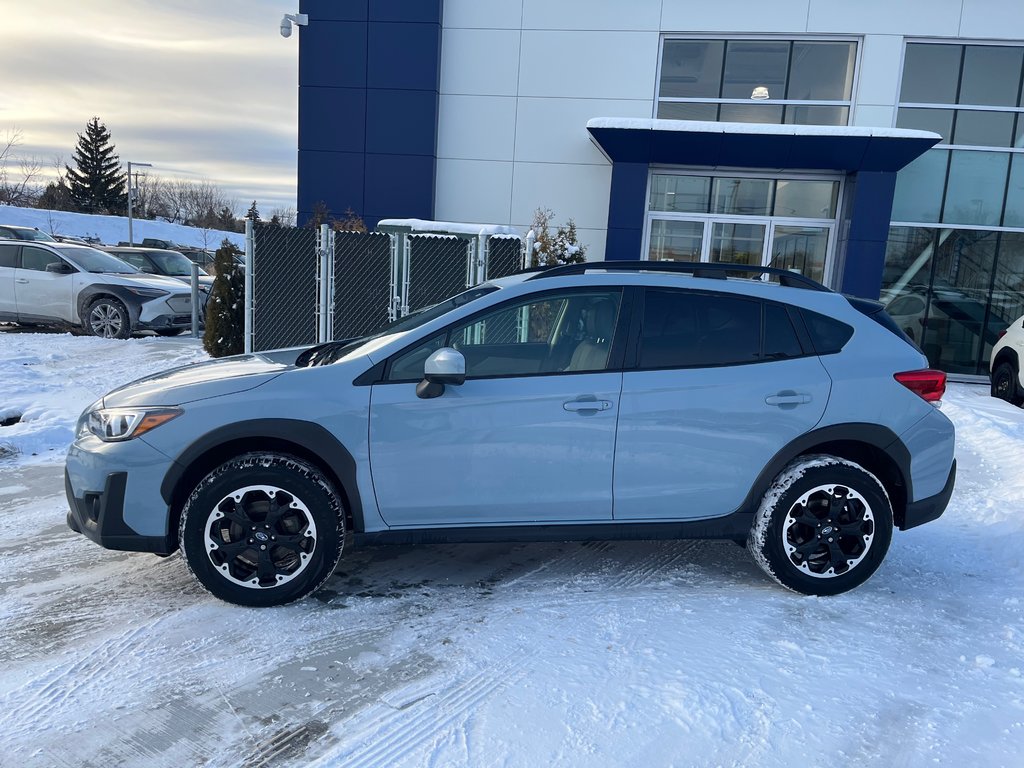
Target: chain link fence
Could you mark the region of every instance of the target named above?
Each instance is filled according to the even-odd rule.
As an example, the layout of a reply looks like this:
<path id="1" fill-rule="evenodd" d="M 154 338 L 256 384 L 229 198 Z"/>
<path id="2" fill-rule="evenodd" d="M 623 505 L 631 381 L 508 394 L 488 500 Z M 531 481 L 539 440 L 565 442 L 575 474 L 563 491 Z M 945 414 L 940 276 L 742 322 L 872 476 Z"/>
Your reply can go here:
<path id="1" fill-rule="evenodd" d="M 252 349 L 265 350 L 317 343 L 317 232 L 311 229 L 287 228 L 257 222 L 253 229 L 252 280 Z"/>
<path id="2" fill-rule="evenodd" d="M 365 335 L 406 314 L 444 300 L 484 280 L 511 275 L 524 267 L 524 243 L 518 236 L 502 234 L 481 238 L 464 234 L 374 233 L 335 232 L 281 227 L 258 222 L 253 228 L 251 246 L 252 271 L 251 280 L 252 297 L 247 308 L 252 350 L 257 351 L 304 345 Z"/>

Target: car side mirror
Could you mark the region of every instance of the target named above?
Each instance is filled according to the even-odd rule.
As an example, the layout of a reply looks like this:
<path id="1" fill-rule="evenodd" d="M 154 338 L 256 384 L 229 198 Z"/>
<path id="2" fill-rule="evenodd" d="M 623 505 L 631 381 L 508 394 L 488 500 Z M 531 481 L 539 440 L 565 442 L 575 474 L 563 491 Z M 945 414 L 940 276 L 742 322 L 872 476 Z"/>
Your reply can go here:
<path id="1" fill-rule="evenodd" d="M 71 274 L 74 270 L 69 265 L 63 262 L 52 262 L 46 265 L 46 272 L 61 274 Z"/>
<path id="2" fill-rule="evenodd" d="M 446 385 L 462 385 L 465 380 L 465 359 L 461 352 L 453 348 L 444 347 L 432 353 L 425 362 L 424 369 L 424 378 L 417 386 L 416 390 L 417 396 L 423 399 L 430 399 L 438 397 L 444 393 Z"/>

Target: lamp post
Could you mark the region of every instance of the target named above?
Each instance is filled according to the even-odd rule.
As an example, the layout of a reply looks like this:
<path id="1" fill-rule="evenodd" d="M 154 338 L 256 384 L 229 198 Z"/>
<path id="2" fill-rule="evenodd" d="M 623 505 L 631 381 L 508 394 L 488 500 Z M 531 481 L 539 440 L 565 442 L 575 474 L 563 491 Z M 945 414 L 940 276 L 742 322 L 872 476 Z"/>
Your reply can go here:
<path id="1" fill-rule="evenodd" d="M 129 246 L 134 246 L 133 237 L 133 195 L 134 189 L 132 175 L 132 169 L 133 163 L 129 160 L 127 163 L 128 187 L 128 204 L 127 208 L 128 224 Z M 138 162 L 133 164 L 137 167 L 152 167 L 152 164 L 146 163 L 140 163 Z"/>

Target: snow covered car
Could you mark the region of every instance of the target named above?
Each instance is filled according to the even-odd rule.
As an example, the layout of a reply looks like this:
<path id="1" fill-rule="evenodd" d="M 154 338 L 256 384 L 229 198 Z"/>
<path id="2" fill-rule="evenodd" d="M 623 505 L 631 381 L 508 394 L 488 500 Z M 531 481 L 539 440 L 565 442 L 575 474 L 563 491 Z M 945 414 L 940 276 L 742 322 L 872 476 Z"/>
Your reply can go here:
<path id="1" fill-rule="evenodd" d="M 997 397 L 1018 406 L 1024 404 L 1024 382 L 1021 361 L 1024 356 L 1024 316 L 1014 321 L 999 338 L 993 347 L 990 359 L 991 391 L 992 397 Z"/>
<path id="2" fill-rule="evenodd" d="M 65 464 L 69 527 L 107 548 L 169 554 L 181 548 L 187 566 L 206 589 L 224 600 L 246 605 L 277 605 L 309 595 L 328 579 L 339 561 L 346 536 L 375 543 L 686 538 L 723 538 L 746 545 L 762 569 L 782 585 L 802 593 L 829 596 L 859 586 L 879 567 L 895 528 L 910 529 L 942 515 L 955 482 L 954 427 L 937 407 L 946 379 L 896 327 L 878 302 L 845 298 L 802 276 L 763 267 L 634 261 L 575 264 L 497 279 L 401 320 L 371 336 L 313 347 L 245 355 L 168 371 L 112 391 L 83 412 Z M 773 282 L 732 277 L 738 272 L 772 276 Z"/>
<path id="3" fill-rule="evenodd" d="M 189 287 L 178 280 L 144 273 L 115 257 L 91 247 L 67 243 L 0 241 L 0 321 L 16 322 L 23 325 L 61 325 L 80 326 L 93 335 L 111 338 L 128 338 L 134 331 L 151 330 L 163 335 L 174 334 L 191 327 L 191 292 Z"/>

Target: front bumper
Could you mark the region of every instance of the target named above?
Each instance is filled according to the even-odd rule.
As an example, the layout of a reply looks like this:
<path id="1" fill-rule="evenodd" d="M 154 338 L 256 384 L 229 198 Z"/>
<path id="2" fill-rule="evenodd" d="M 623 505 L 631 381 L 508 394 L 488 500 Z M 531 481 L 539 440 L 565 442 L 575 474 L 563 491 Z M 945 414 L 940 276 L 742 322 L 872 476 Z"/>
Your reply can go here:
<path id="1" fill-rule="evenodd" d="M 172 461 L 138 438 L 121 443 L 105 443 L 94 436 L 75 441 L 69 450 L 65 472 L 65 486 L 69 507 L 67 523 L 70 528 L 108 549 L 169 554 L 177 549 L 176 537 L 169 529 L 169 510 L 160 495 L 160 482 Z"/>
<path id="2" fill-rule="evenodd" d="M 156 330 L 187 329 L 191 327 L 191 315 L 168 315 L 157 316 L 149 320 L 137 322 L 135 327 L 140 330 Z M 204 328 L 204 315 L 200 312 L 199 319 L 199 329 Z"/>
<path id="3" fill-rule="evenodd" d="M 946 483 L 942 490 L 937 494 L 908 504 L 905 511 L 903 523 L 899 526 L 901 530 L 906 530 L 935 520 L 941 516 L 947 507 L 955 485 L 956 471 L 956 463 L 955 458 L 952 463 Z"/>

